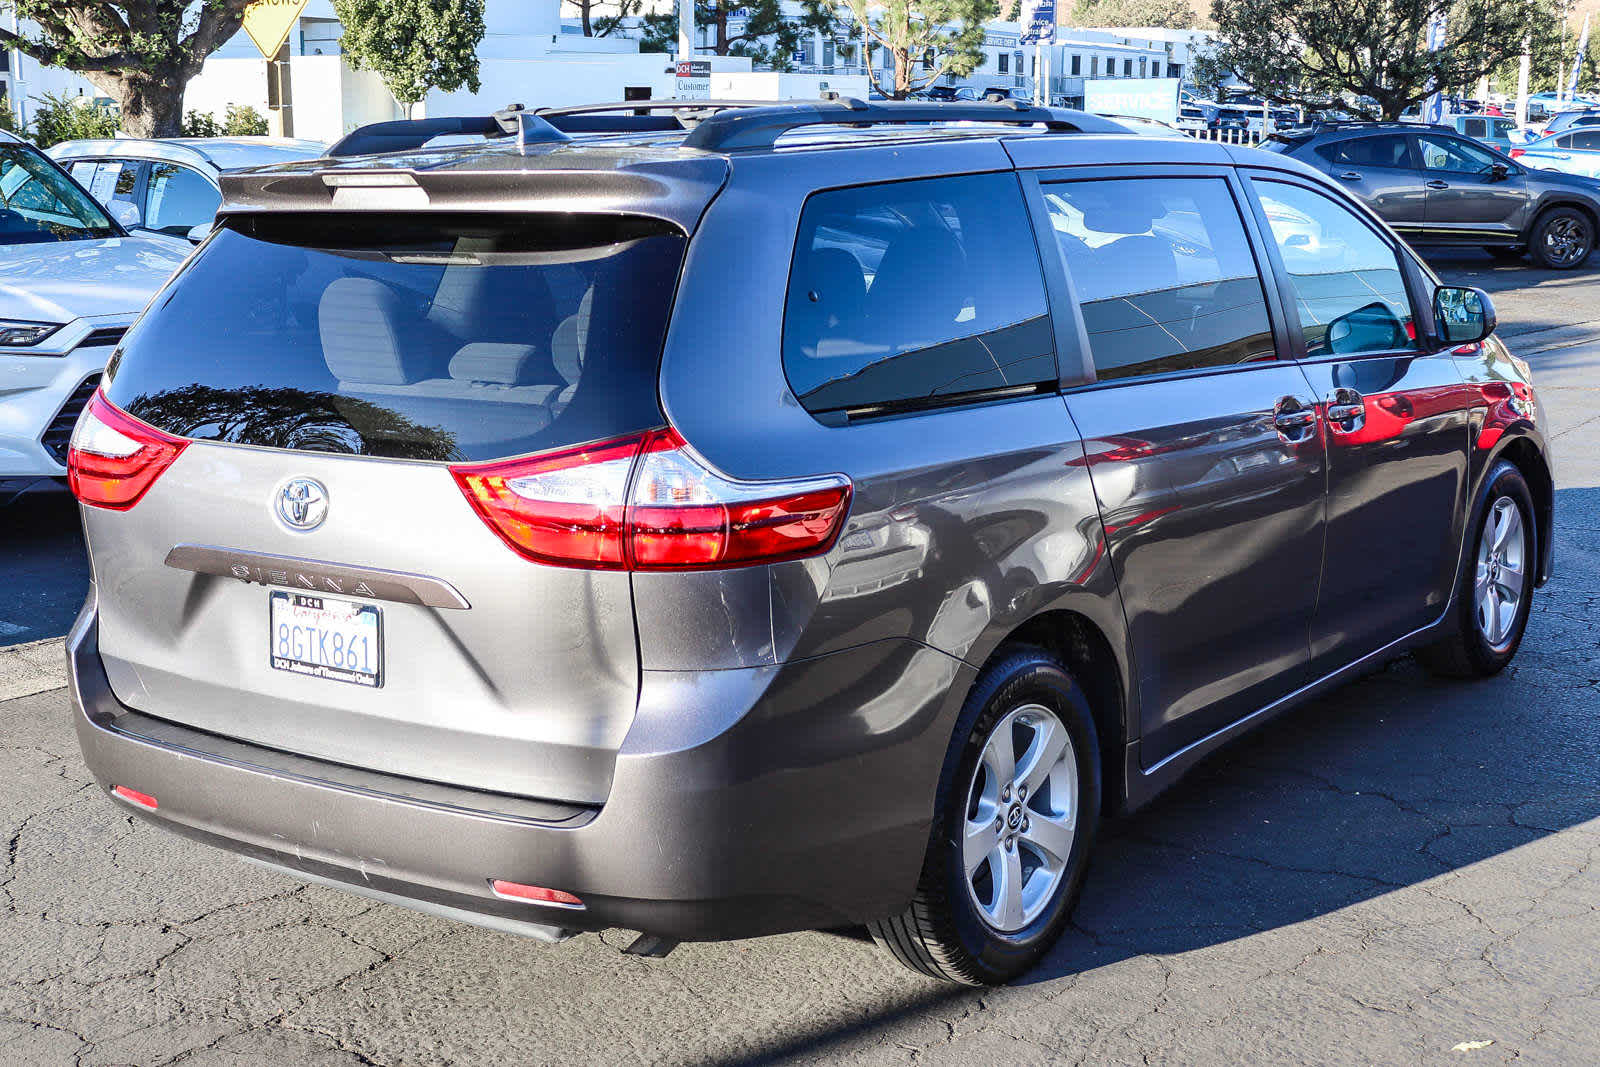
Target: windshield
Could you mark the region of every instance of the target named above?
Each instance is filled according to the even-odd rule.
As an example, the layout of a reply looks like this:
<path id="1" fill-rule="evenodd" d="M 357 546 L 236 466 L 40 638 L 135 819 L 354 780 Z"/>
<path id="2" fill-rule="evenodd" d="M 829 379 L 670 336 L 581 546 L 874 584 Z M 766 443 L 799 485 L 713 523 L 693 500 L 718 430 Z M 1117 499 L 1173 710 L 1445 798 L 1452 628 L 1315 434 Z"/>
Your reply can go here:
<path id="1" fill-rule="evenodd" d="M 95 201 L 65 174 L 31 148 L 17 144 L 0 144 L 0 243 L 34 243 L 112 237 L 119 235 L 116 227 Z"/>

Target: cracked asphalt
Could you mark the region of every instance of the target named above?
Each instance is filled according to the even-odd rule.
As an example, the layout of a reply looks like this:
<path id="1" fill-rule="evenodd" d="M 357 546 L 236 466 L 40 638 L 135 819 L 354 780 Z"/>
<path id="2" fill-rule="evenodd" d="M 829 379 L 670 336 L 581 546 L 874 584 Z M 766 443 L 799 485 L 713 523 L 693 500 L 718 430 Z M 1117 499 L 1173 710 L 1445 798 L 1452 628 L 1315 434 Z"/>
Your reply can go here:
<path id="1" fill-rule="evenodd" d="M 1563 327 L 1600 313 L 1594 276 L 1546 280 L 1506 294 L 1505 332 L 1535 367 L 1558 457 L 1557 577 L 1537 597 L 1527 639 L 1512 669 L 1487 683 L 1440 683 L 1406 659 L 1282 718 L 1207 762 L 1150 808 L 1108 827 L 1069 934 L 1038 971 L 1011 987 L 980 992 L 945 988 L 896 969 L 857 931 L 815 932 L 729 944 L 684 945 L 663 961 L 621 956 L 618 932 L 544 946 L 294 882 L 131 821 L 94 790 L 71 739 L 66 695 L 35 651 L 0 709 L 0 959 L 0 1064 L 186 1064 L 721 1063 L 1468 1064 L 1600 1062 L 1600 542 L 1600 346 Z M 1441 263 L 1476 284 L 1512 283 L 1489 260 Z"/>

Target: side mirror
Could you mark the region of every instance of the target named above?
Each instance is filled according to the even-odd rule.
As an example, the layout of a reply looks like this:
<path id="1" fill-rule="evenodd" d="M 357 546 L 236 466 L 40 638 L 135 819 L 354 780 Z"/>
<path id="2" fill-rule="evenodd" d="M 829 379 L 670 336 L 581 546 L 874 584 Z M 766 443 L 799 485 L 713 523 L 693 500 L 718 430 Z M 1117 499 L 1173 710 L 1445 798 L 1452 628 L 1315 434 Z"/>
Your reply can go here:
<path id="1" fill-rule="evenodd" d="M 1491 165 L 1491 178 L 1495 181 L 1502 181 L 1507 179 L 1510 173 L 1510 168 L 1506 163 L 1496 162 Z"/>
<path id="2" fill-rule="evenodd" d="M 128 230 L 139 229 L 142 225 L 142 214 L 137 206 L 126 201 L 113 201 L 106 206 L 109 212 L 119 225 Z"/>
<path id="3" fill-rule="evenodd" d="M 1476 343 L 1490 336 L 1497 326 L 1497 318 L 1491 298 L 1481 288 L 1444 286 L 1437 289 L 1434 295 L 1434 315 L 1439 338 L 1447 344 L 1460 345 Z"/>
<path id="4" fill-rule="evenodd" d="M 197 245 L 205 241 L 213 231 L 214 227 L 214 223 L 206 222 L 195 226 L 188 231 L 186 235 L 187 239 L 193 244 Z"/>

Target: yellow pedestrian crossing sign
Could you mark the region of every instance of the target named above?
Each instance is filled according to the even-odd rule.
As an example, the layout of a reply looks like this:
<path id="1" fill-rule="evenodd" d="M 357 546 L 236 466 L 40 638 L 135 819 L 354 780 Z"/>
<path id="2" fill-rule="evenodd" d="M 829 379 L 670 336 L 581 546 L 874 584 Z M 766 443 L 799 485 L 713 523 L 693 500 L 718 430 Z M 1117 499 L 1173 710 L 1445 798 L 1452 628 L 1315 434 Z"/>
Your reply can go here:
<path id="1" fill-rule="evenodd" d="M 244 11 L 243 28 L 267 60 L 274 59 L 286 41 L 291 30 L 310 0 L 257 0 Z"/>

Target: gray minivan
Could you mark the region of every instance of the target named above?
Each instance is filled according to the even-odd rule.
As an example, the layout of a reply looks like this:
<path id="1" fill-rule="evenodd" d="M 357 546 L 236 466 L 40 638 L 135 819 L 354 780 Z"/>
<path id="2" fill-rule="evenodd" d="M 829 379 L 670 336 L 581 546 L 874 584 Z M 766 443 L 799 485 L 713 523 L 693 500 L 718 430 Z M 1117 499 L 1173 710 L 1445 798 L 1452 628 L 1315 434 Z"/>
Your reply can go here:
<path id="1" fill-rule="evenodd" d="M 72 483 L 82 505 L 96 580 L 68 642 L 78 738 L 97 781 L 129 813 L 308 880 L 546 940 L 614 926 L 640 932 L 629 951 L 661 955 L 675 943 L 859 923 L 905 965 L 951 982 L 1006 982 L 1035 964 L 1068 923 L 1102 815 L 1138 807 L 1241 732 L 1408 649 L 1450 675 L 1489 676 L 1513 658 L 1549 559 L 1552 487 L 1542 411 L 1482 292 L 1444 286 L 1374 214 L 1301 162 L 1251 149 L 1129 135 L 1093 115 L 1012 105 L 830 102 L 725 109 L 671 135 L 572 139 L 532 115 L 487 144 L 304 163 L 228 177 L 219 226 L 124 340 L 72 443 Z"/>

